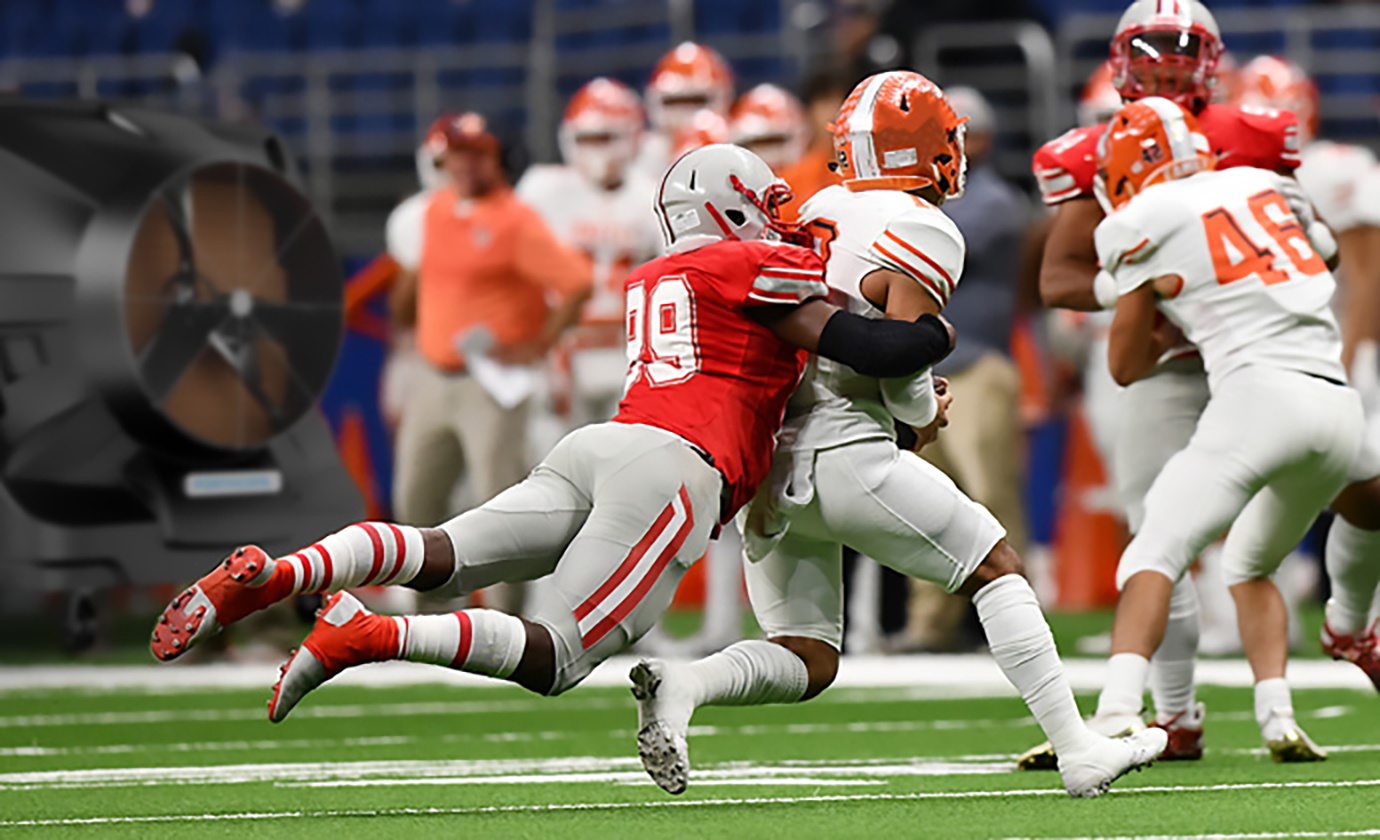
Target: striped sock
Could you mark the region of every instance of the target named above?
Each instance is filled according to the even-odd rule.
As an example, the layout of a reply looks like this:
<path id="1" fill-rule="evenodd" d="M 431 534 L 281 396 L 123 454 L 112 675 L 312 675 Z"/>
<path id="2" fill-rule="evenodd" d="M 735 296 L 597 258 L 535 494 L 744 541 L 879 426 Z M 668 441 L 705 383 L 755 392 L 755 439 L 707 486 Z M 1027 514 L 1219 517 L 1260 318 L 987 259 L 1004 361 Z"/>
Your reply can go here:
<path id="1" fill-rule="evenodd" d="M 502 679 L 509 677 L 517 667 L 525 650 L 526 628 L 521 619 L 492 610 L 470 609 L 444 615 L 413 615 L 393 618 L 399 629 L 398 657 L 409 661 L 429 663 Z"/>
<path id="2" fill-rule="evenodd" d="M 351 525 L 289 556 L 277 559 L 274 565 L 265 570 L 250 586 L 268 585 L 283 590 L 282 598 L 302 593 L 331 593 L 360 586 L 381 585 L 402 585 L 412 580 L 420 570 L 424 557 L 423 537 L 417 528 L 388 523 L 366 522 Z"/>

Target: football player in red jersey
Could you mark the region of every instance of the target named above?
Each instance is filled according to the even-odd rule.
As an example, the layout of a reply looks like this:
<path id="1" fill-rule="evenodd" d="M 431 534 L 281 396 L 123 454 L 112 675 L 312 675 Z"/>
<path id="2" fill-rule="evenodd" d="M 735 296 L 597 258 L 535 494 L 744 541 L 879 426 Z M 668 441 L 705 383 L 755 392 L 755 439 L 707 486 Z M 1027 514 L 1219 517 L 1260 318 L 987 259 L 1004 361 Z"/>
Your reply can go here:
<path id="1" fill-rule="evenodd" d="M 627 281 L 628 383 L 615 420 L 584 427 L 565 437 L 527 479 L 483 505 L 435 528 L 358 523 L 280 560 L 253 546 L 242 548 L 172 602 L 155 628 L 152 650 L 160 659 L 173 659 L 221 627 L 299 591 L 332 593 L 308 638 L 286 663 L 269 705 L 270 720 L 281 721 L 308 692 L 346 668 L 366 662 L 400 659 L 430 663 L 512 681 L 538 693 L 556 695 L 579 683 L 599 662 L 634 643 L 661 616 L 686 568 L 703 555 L 711 536 L 748 500 L 767 473 L 786 401 L 801 377 L 808 350 L 875 376 L 910 377 L 948 354 L 954 341 L 950 326 L 933 314 L 910 321 L 870 320 L 827 304 L 823 261 L 809 249 L 762 238 L 796 235 L 776 214 L 790 193 L 760 158 L 737 146 L 714 145 L 689 153 L 670 168 L 661 185 L 656 208 L 670 253 L 635 270 Z M 477 608 L 439 616 L 377 617 L 342 589 L 375 584 L 468 592 L 499 583 L 549 577 L 525 619 Z"/>
<path id="2" fill-rule="evenodd" d="M 1211 102 L 1222 47 L 1219 29 L 1208 8 L 1195 0 L 1135 0 L 1122 16 L 1109 51 L 1113 84 L 1126 101 L 1157 95 L 1173 100 L 1194 113 L 1222 168 L 1249 166 L 1290 174 L 1300 164 L 1297 120 L 1291 112 L 1240 108 Z M 1055 216 L 1043 255 L 1039 288 L 1047 306 L 1095 312 L 1115 305 L 1115 284 L 1106 272 L 1100 272 L 1092 234 L 1105 215 L 1093 192 L 1097 147 L 1105 125 L 1076 128 L 1044 145 L 1034 156 L 1033 168 L 1046 204 L 1054 207 Z M 1191 345 L 1182 344 L 1167 353 L 1154 374 L 1132 385 L 1123 394 L 1111 472 L 1133 534 L 1143 521 L 1145 495 L 1166 461 L 1186 445 L 1210 396 L 1200 357 Z M 1198 603 L 1191 579 L 1185 576 L 1175 585 L 1167 632 L 1152 661 L 1149 680 L 1156 709 L 1156 724 L 1167 728 L 1171 738 L 1164 759 L 1197 759 L 1202 755 L 1203 706 L 1194 699 L 1193 672 L 1198 643 Z M 1120 682 L 1117 659 L 1102 698 L 1110 704 L 1089 722 L 1093 729 L 1102 732 L 1126 719 L 1126 709 L 1111 708 Z M 1018 762 L 1023 769 L 1053 769 L 1055 756 L 1047 748 L 1035 748 Z"/>

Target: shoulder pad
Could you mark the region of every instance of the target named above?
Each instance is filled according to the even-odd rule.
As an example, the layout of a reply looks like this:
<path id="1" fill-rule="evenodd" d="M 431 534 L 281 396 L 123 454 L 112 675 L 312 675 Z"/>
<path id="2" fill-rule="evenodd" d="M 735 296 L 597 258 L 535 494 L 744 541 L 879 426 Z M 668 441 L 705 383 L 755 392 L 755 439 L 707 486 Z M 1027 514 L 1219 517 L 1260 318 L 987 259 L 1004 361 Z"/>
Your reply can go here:
<path id="1" fill-rule="evenodd" d="M 1074 198 L 1091 194 L 1096 167 L 1096 146 L 1105 126 L 1100 125 L 1073 129 L 1041 146 L 1034 154 L 1032 168 L 1046 205 L 1055 205 Z"/>
<path id="2" fill-rule="evenodd" d="M 961 276 L 965 257 L 965 243 L 955 224 L 936 208 L 925 207 L 912 210 L 893 219 L 871 247 L 871 256 L 886 268 L 903 273 L 913 278 L 943 306 L 947 304 Z"/>
<path id="3" fill-rule="evenodd" d="M 1292 111 L 1243 106 L 1209 105 L 1198 116 L 1200 124 L 1218 157 L 1218 168 L 1253 167 L 1274 171 L 1295 169 L 1300 163 L 1300 145 L 1297 119 Z"/>

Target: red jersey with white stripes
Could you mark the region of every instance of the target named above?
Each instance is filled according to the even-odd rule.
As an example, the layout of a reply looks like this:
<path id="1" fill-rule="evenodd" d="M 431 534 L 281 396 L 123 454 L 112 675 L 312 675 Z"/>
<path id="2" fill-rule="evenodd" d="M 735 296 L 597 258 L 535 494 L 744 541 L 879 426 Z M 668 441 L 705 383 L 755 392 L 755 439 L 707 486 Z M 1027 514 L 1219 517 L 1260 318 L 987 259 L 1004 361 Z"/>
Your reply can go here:
<path id="1" fill-rule="evenodd" d="M 629 367 L 627 383 L 615 422 L 643 424 L 671 431 L 708 453 L 724 478 L 731 503 L 724 521 L 750 500 L 767 474 L 787 398 L 799 381 L 808 353 L 784 341 L 744 311 L 759 306 L 793 306 L 827 294 L 822 259 L 809 249 L 769 241 L 723 241 L 649 261 L 629 275 L 626 285 L 626 319 Z"/>
<path id="2" fill-rule="evenodd" d="M 1196 115 L 1200 126 L 1218 157 L 1218 168 L 1251 167 L 1280 172 L 1292 171 L 1300 165 L 1300 150 L 1297 120 L 1293 112 L 1237 106 L 1210 104 Z M 1076 128 L 1044 144 L 1033 156 L 1033 170 L 1045 204 L 1053 206 L 1075 198 L 1092 196 L 1096 166 L 1097 144 L 1105 129 L 1104 125 Z"/>

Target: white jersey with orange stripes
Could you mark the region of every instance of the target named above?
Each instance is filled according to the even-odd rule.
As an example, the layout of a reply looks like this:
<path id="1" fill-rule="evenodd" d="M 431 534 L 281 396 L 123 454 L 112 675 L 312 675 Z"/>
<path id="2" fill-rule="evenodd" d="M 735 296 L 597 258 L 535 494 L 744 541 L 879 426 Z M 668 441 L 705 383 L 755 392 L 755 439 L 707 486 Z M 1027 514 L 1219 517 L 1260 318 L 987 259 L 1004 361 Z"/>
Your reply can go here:
<path id="1" fill-rule="evenodd" d="M 864 276 L 882 268 L 907 274 L 944 307 L 959 279 L 964 261 L 965 243 L 956 225 L 936 207 L 907 193 L 894 190 L 851 191 L 838 184 L 816 194 L 801 208 L 801 221 L 808 226 L 827 265 L 826 274 L 832 302 L 866 318 L 882 318 L 884 313 L 863 297 L 860 287 Z M 780 444 L 796 450 L 818 449 L 861 440 L 894 437 L 894 422 L 882 399 L 879 380 L 858 374 L 842 364 L 815 357 L 789 404 Z"/>
<path id="2" fill-rule="evenodd" d="M 606 190 L 592 183 L 571 166 L 539 165 L 529 169 L 516 185 L 517 196 L 540 214 L 555 235 L 563 242 L 588 254 L 594 263 L 595 277 L 592 295 L 582 311 L 582 324 L 621 324 L 624 314 L 624 281 L 631 269 L 658 255 L 661 237 L 650 206 L 656 185 L 631 167 L 618 189 Z"/>
<path id="3" fill-rule="evenodd" d="M 1308 240 L 1278 189 L 1281 177 L 1265 170 L 1241 168 L 1207 173 L 1151 186 L 1101 222 L 1095 236 L 1100 264 L 1114 276 L 1121 295 L 1165 275 L 1183 278 L 1176 296 L 1159 300 L 1159 307 L 1201 351 L 1213 391 L 1228 374 L 1250 365 L 1292 370 L 1341 382 L 1347 378 L 1340 361 L 1341 333 L 1329 305 L 1336 286 L 1333 277 Z"/>

